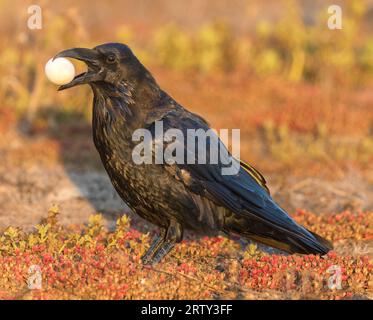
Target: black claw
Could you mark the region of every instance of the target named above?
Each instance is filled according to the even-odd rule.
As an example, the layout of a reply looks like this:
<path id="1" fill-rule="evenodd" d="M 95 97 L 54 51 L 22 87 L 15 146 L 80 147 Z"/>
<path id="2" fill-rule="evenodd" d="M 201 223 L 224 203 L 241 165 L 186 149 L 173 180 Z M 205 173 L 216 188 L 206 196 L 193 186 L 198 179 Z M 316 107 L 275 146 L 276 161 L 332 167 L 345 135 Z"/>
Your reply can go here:
<path id="1" fill-rule="evenodd" d="M 156 236 L 147 252 L 142 256 L 141 260 L 144 265 L 154 265 L 158 263 L 161 259 L 169 253 L 176 243 L 181 241 L 182 237 L 182 228 L 180 224 L 173 220 L 171 220 L 167 230 L 161 229 L 160 236 Z"/>
<path id="2" fill-rule="evenodd" d="M 155 253 L 152 258 L 149 262 L 149 264 L 154 265 L 155 265 L 161 261 L 163 257 L 167 255 L 172 249 L 175 245 L 175 243 L 171 242 L 165 242 Z"/>
<path id="3" fill-rule="evenodd" d="M 147 265 L 157 251 L 164 241 L 164 232 L 161 232 L 161 234 L 154 237 L 154 238 L 149 248 L 141 258 L 142 264 Z"/>

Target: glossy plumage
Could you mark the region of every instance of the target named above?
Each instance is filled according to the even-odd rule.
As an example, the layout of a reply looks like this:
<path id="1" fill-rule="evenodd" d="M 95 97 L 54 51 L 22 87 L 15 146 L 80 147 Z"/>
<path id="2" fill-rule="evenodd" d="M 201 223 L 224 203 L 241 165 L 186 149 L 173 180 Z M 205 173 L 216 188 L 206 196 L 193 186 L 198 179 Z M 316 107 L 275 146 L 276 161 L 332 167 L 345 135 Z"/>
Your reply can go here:
<path id="1" fill-rule="evenodd" d="M 188 129 L 209 129 L 208 123 L 199 116 L 186 110 L 160 88 L 152 76 L 138 60 L 126 45 L 110 43 L 91 49 L 71 49 L 61 52 L 57 57 L 71 57 L 85 61 L 88 66 L 88 72 L 78 76 L 69 84 L 62 86 L 61 90 L 80 84 L 88 83 L 94 92 L 93 111 L 93 139 L 104 166 L 115 188 L 121 197 L 135 213 L 159 227 L 162 231 L 143 258 L 143 263 L 156 263 L 171 250 L 175 243 L 181 241 L 184 229 L 190 229 L 202 234 L 215 234 L 220 231 L 229 234 L 236 234 L 293 253 L 304 253 L 325 254 L 332 248 L 327 241 L 300 226 L 281 208 L 272 199 L 263 176 L 253 166 L 241 161 L 238 173 L 234 175 L 221 175 L 222 163 L 214 164 L 135 164 L 132 158 L 132 152 L 138 142 L 132 140 L 132 134 L 136 129 L 144 128 L 153 133 L 156 121 L 162 121 L 164 129 L 177 128 L 186 134 Z M 185 154 L 198 151 L 189 149 L 184 142 Z M 210 152 L 206 150 L 208 158 Z"/>

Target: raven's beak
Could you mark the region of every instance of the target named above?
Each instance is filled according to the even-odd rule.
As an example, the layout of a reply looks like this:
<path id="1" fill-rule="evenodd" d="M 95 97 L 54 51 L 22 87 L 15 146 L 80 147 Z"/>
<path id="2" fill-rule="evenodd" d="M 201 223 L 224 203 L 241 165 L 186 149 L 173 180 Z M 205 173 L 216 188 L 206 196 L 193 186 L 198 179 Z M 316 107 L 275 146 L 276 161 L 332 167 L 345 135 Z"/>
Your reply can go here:
<path id="1" fill-rule="evenodd" d="M 59 91 L 76 86 L 76 85 L 87 84 L 91 82 L 100 81 L 104 79 L 103 71 L 100 67 L 99 60 L 99 53 L 95 49 L 81 48 L 73 48 L 62 51 L 52 58 L 55 59 L 61 57 L 77 59 L 86 63 L 88 67 L 88 71 L 80 74 L 74 77 L 72 81 L 59 87 L 58 90 Z"/>

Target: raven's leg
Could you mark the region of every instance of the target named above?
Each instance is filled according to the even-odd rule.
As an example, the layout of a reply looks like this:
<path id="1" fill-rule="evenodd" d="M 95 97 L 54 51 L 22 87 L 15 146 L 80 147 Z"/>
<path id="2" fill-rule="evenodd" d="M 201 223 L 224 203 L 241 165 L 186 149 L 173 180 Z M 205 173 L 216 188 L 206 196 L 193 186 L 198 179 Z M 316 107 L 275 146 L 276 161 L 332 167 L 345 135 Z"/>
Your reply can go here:
<path id="1" fill-rule="evenodd" d="M 153 258 L 154 254 L 163 243 L 165 240 L 166 233 L 166 229 L 161 229 L 160 232 L 160 234 L 155 236 L 149 248 L 144 254 L 141 258 L 143 264 L 148 264 L 151 259 Z"/>
<path id="2" fill-rule="evenodd" d="M 168 254 L 175 245 L 177 243 L 181 241 L 183 236 L 183 230 L 182 225 L 175 221 L 176 220 L 171 220 L 166 232 L 166 234 L 164 240 L 159 246 L 156 250 L 151 258 L 148 262 L 149 264 L 154 265 L 158 263 L 164 256 Z"/>

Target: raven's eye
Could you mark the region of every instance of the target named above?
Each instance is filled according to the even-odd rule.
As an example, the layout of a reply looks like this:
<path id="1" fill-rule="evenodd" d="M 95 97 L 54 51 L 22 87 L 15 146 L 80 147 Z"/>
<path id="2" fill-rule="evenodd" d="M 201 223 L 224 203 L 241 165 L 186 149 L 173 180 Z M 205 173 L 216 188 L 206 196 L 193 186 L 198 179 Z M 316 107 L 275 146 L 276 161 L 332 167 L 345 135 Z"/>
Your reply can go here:
<path id="1" fill-rule="evenodd" d="M 107 57 L 106 59 L 107 63 L 111 63 L 110 64 L 115 62 L 116 60 L 116 56 L 113 54 L 112 54 L 108 56 Z"/>

